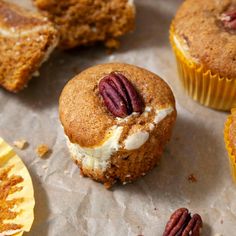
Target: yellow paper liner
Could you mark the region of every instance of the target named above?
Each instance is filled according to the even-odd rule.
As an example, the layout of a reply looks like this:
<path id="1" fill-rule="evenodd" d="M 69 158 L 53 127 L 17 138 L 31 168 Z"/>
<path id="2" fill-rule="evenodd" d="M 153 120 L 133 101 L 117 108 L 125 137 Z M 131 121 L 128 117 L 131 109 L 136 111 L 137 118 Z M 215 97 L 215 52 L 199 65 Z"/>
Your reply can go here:
<path id="1" fill-rule="evenodd" d="M 229 136 L 229 132 L 230 126 L 232 122 L 232 116 L 229 116 L 225 124 L 224 133 L 224 138 L 227 152 L 228 152 L 230 166 L 233 179 L 235 182 L 236 184 L 236 157 L 233 153 L 233 150 L 230 144 Z"/>
<path id="2" fill-rule="evenodd" d="M 183 85 L 188 94 L 196 101 L 197 101 L 203 105 L 216 109 L 228 111 L 233 107 L 236 107 L 236 78 L 226 78 L 222 77 L 218 74 L 214 74 L 212 71 L 200 64 L 197 64 L 186 57 L 183 53 L 177 46 L 174 41 L 174 29 L 173 24 L 170 29 L 170 41 L 176 58 L 179 75 Z"/>
<path id="3" fill-rule="evenodd" d="M 7 174 L 8 179 L 16 177 L 21 177 L 23 181 L 20 182 L 16 185 L 12 187 L 19 190 L 14 191 L 7 196 L 6 200 L 9 201 L 21 200 L 14 207 L 11 211 L 17 213 L 16 217 L 13 219 L 4 220 L 3 224 L 13 224 L 23 226 L 18 230 L 20 231 L 9 235 L 20 236 L 25 232 L 29 232 L 31 228 L 32 224 L 34 220 L 34 209 L 35 203 L 33 186 L 31 178 L 29 173 L 26 167 L 20 158 L 14 151 L 10 145 L 8 145 L 0 136 L 0 171 L 4 171 L 9 170 Z"/>

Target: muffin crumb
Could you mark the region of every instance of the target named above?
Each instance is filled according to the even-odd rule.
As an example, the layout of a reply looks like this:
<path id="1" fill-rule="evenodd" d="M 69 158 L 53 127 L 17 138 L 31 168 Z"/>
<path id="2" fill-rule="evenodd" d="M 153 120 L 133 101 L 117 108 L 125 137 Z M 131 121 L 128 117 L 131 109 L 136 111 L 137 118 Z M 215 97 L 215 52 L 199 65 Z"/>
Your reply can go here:
<path id="1" fill-rule="evenodd" d="M 38 156 L 42 158 L 46 156 L 46 153 L 47 155 L 50 151 L 50 148 L 46 145 L 44 144 L 42 144 L 38 146 L 36 150 L 36 152 L 38 155 Z"/>
<path id="2" fill-rule="evenodd" d="M 21 150 L 25 149 L 28 145 L 28 142 L 24 139 L 20 139 L 22 140 L 17 140 L 13 142 L 14 146 Z"/>

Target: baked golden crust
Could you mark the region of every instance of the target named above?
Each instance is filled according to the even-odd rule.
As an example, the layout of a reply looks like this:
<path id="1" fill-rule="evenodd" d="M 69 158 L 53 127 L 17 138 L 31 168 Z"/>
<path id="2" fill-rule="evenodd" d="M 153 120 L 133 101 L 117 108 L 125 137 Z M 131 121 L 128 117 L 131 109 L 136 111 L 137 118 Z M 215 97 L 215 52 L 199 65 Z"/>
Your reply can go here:
<path id="1" fill-rule="evenodd" d="M 98 145 L 103 142 L 107 132 L 107 130 L 117 123 L 117 121 L 104 105 L 103 101 L 98 90 L 98 84 L 101 79 L 112 72 L 120 72 L 128 78 L 140 94 L 143 99 L 146 106 L 157 108 L 165 108 L 171 105 L 174 107 L 175 101 L 171 90 L 165 82 L 156 75 L 144 69 L 132 65 L 115 63 L 105 64 L 92 67 L 84 71 L 73 79 L 68 82 L 62 92 L 59 103 L 59 108 L 60 118 L 66 134 L 72 143 L 76 143 L 83 147 L 89 147 Z M 124 140 L 127 135 L 133 133 L 141 127 L 152 122 L 154 114 L 151 117 L 145 117 L 144 115 L 131 118 L 123 125 L 124 129 L 121 140 Z"/>
<path id="2" fill-rule="evenodd" d="M 0 1 L 0 55 L 1 53 L 0 62 L 0 85 L 8 90 L 12 92 L 17 92 L 26 86 L 27 82 L 32 78 L 33 73 L 37 71 L 48 55 L 57 44 L 58 38 L 57 32 L 51 23 L 44 17 L 36 13 L 32 13 L 16 5 L 8 3 L 4 1 Z"/>
<path id="3" fill-rule="evenodd" d="M 63 48 L 71 48 L 83 45 L 89 45 L 99 41 L 104 41 L 108 47 L 116 46 L 114 39 L 134 29 L 135 11 L 134 6 L 130 4 L 128 0 L 66 0 L 68 1 L 60 0 L 34 0 L 36 6 L 57 26 L 61 36 L 60 45 Z"/>
<path id="4" fill-rule="evenodd" d="M 236 49 L 235 45 L 236 41 L 236 31 L 225 29 L 219 18 L 225 12 L 231 9 L 236 9 L 236 0 L 207 0 L 209 1 L 201 0 L 186 0 L 179 9 L 173 22 L 174 33 L 183 45 L 183 42 L 188 49 L 193 61 L 203 65 L 207 70 L 211 69 L 212 73 L 216 73 L 223 77 L 232 78 L 236 78 Z"/>

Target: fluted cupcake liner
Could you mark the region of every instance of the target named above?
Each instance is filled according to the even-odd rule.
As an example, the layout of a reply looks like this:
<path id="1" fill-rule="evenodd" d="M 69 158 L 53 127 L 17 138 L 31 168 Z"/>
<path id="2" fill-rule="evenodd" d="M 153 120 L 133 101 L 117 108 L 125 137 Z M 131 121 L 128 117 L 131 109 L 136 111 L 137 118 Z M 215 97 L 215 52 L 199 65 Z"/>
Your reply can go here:
<path id="1" fill-rule="evenodd" d="M 236 106 L 236 78 L 228 78 L 222 77 L 218 74 L 214 74 L 211 70 L 207 69 L 204 65 L 194 63 L 193 61 L 189 60 L 177 46 L 174 41 L 174 29 L 171 25 L 170 34 L 170 41 L 176 58 L 179 75 L 183 85 L 188 94 L 196 101 L 197 101 L 203 105 L 216 109 L 223 110 L 230 110 L 231 108 Z"/>
<path id="2" fill-rule="evenodd" d="M 229 160 L 232 176 L 234 181 L 236 182 L 236 157 L 233 153 L 233 150 L 230 144 L 229 136 L 229 132 L 230 126 L 232 122 L 232 116 L 229 116 L 225 124 L 224 133 L 224 137 L 227 153 L 228 151 Z"/>

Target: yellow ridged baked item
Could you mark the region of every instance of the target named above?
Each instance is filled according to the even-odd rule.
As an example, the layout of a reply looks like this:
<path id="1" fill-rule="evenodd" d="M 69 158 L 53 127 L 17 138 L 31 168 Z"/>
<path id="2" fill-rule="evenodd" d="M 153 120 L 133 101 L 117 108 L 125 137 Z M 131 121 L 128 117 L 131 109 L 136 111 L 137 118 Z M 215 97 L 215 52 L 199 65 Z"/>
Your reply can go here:
<path id="1" fill-rule="evenodd" d="M 236 105 L 236 79 L 231 79 L 226 77 L 222 77 L 218 74 L 214 74 L 213 72 L 202 65 L 201 64 L 197 64 L 189 58 L 184 55 L 183 51 L 178 47 L 175 41 L 175 35 L 173 25 L 170 31 L 170 40 L 174 54 L 175 54 L 179 76 L 184 88 L 189 96 L 203 105 L 216 109 L 223 110 L 229 110 Z"/>
<path id="2" fill-rule="evenodd" d="M 230 14 L 236 14 L 235 0 L 224 0 L 220 1 L 210 0 L 207 1 L 203 0 L 185 0 L 179 9 L 171 25 L 170 32 L 170 40 L 176 59 L 180 79 L 186 92 L 195 100 L 204 105 L 215 109 L 224 110 L 229 110 L 236 105 L 236 50 L 235 46 L 236 40 L 235 34 L 236 30 L 232 24 Z"/>
<path id="3" fill-rule="evenodd" d="M 34 205 L 35 207 L 34 192 L 32 182 L 30 175 L 27 169 L 21 159 L 17 156 L 12 147 L 7 144 L 1 137 L 0 139 L 0 235 L 8 235 L 21 236 L 25 232 L 29 232 L 31 228 L 32 224 L 34 220 Z"/>
<path id="4" fill-rule="evenodd" d="M 235 130 L 236 132 L 236 126 L 234 125 L 233 124 L 233 114 L 235 114 L 236 110 L 236 109 L 232 109 L 232 113 L 230 116 L 229 115 L 225 124 L 224 133 L 224 138 L 227 152 L 228 152 L 229 161 L 232 175 L 234 181 L 236 182 L 236 160 L 235 151 L 236 147 L 232 141 L 233 131 Z"/>

